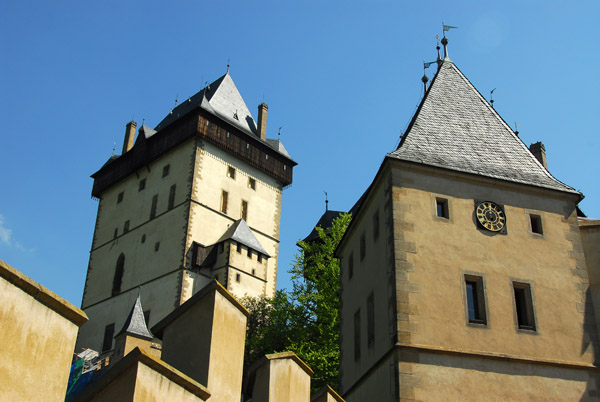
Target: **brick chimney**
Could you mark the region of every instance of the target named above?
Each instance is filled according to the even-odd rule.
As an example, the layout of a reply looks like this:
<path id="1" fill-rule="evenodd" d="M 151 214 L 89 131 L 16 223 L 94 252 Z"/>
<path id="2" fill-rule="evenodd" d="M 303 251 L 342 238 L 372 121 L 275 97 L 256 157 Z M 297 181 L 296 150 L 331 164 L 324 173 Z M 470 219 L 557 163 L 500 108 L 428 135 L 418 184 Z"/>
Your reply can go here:
<path id="1" fill-rule="evenodd" d="M 126 126 L 126 131 L 123 146 L 122 155 L 129 151 L 133 146 L 134 142 L 136 127 L 137 127 L 137 123 L 133 121 L 130 121 Z"/>
<path id="2" fill-rule="evenodd" d="M 546 157 L 545 147 L 542 142 L 538 142 L 531 144 L 529 148 L 531 152 L 536 158 L 544 167 L 546 170 L 548 169 Z"/>
<path id="3" fill-rule="evenodd" d="M 266 134 L 267 114 L 268 108 L 267 104 L 263 103 L 261 103 L 258 107 L 258 122 L 257 133 L 259 137 L 263 140 L 266 140 Z"/>

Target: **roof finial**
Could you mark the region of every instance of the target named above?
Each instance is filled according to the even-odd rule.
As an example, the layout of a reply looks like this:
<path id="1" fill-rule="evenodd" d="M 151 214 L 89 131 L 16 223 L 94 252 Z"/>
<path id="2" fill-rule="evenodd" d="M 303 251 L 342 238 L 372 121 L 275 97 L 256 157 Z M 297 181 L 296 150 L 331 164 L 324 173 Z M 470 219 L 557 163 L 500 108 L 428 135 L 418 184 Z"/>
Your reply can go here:
<path id="1" fill-rule="evenodd" d="M 519 131 L 518 130 L 519 125 L 516 121 L 515 124 L 515 135 L 519 136 L 517 135 L 519 135 Z"/>
<path id="2" fill-rule="evenodd" d="M 496 88 L 495 88 L 490 91 L 490 103 L 492 107 L 493 108 L 494 108 L 494 104 L 493 93 L 494 92 Z"/>
<path id="3" fill-rule="evenodd" d="M 429 68 L 430 65 L 434 63 L 435 62 L 427 62 L 423 61 L 424 70 L 424 74 L 421 80 L 423 82 L 424 86 L 424 92 L 428 91 L 427 90 L 427 83 L 429 79 L 426 74 L 426 69 Z"/>
<path id="4" fill-rule="evenodd" d="M 325 200 L 326 212 L 328 211 L 328 194 L 325 190 L 324 192 L 325 196 Z"/>
<path id="5" fill-rule="evenodd" d="M 227 75 L 229 72 L 230 64 L 230 60 L 228 57 L 227 68 Z"/>
<path id="6" fill-rule="evenodd" d="M 440 40 L 438 35 L 437 34 L 435 35 L 437 42 L 436 48 L 437 50 L 437 57 L 436 61 L 438 65 L 438 70 L 442 63 L 442 59 L 440 53 Z"/>
<path id="7" fill-rule="evenodd" d="M 116 155 L 115 154 L 116 146 L 116 142 L 113 142 L 113 145 L 112 156 Z"/>
<path id="8" fill-rule="evenodd" d="M 450 61 L 450 60 L 447 47 L 448 41 L 448 40 L 445 35 L 445 32 L 451 30 L 449 29 L 454 29 L 459 27 L 445 25 L 442 20 L 443 30 L 443 37 L 441 41 L 441 42 L 444 47 L 444 60 L 446 60 Z"/>
<path id="9" fill-rule="evenodd" d="M 280 128 L 279 126 L 278 135 L 278 140 L 280 140 L 282 125 Z"/>

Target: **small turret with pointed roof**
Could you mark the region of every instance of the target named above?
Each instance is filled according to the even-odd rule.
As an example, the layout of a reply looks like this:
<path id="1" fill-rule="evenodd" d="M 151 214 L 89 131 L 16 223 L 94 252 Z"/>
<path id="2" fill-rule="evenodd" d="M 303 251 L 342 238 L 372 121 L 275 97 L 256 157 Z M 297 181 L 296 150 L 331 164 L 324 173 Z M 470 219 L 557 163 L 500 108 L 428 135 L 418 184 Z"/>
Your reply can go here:
<path id="1" fill-rule="evenodd" d="M 138 347 L 146 349 L 150 352 L 151 346 L 151 341 L 155 338 L 149 329 L 148 329 L 141 301 L 141 294 L 139 293 L 130 312 L 122 328 L 115 337 L 115 352 L 111 363 L 120 359 L 128 354 L 132 350 Z"/>

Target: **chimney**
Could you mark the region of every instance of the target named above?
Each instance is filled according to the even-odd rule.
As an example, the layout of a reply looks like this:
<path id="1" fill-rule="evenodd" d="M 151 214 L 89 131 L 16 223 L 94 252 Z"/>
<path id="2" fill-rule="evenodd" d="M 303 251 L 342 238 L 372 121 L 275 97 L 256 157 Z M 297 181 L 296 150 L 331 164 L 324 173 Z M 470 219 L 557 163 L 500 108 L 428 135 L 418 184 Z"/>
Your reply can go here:
<path id="1" fill-rule="evenodd" d="M 258 122 L 257 133 L 259 137 L 263 140 L 266 140 L 266 130 L 267 116 L 268 106 L 263 101 L 258 107 Z"/>
<path id="2" fill-rule="evenodd" d="M 137 122 L 131 121 L 126 125 L 126 131 L 123 146 L 122 155 L 129 151 L 133 146 L 134 142 L 135 135 L 135 131 L 137 126 Z"/>
<path id="3" fill-rule="evenodd" d="M 529 148 L 531 152 L 536 158 L 544 167 L 547 171 L 548 170 L 548 166 L 547 165 L 545 147 L 542 142 L 538 142 L 531 144 Z"/>

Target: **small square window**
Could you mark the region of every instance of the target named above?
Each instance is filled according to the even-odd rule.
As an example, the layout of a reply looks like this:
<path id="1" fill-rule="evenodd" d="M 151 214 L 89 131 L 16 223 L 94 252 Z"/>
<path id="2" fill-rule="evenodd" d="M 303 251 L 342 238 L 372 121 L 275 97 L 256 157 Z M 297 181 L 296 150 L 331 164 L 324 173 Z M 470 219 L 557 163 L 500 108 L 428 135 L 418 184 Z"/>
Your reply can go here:
<path id="1" fill-rule="evenodd" d="M 227 177 L 228 177 L 235 180 L 236 170 L 234 167 L 229 166 L 227 172 Z"/>
<path id="2" fill-rule="evenodd" d="M 124 225 L 124 233 L 127 233 L 129 230 L 130 225 L 130 221 L 128 220 L 127 220 Z"/>
<path id="3" fill-rule="evenodd" d="M 242 245 L 241 243 L 237 243 L 237 250 L 236 248 L 237 253 L 240 253 L 241 254 L 242 249 Z"/>
<path id="4" fill-rule="evenodd" d="M 141 191 L 145 189 L 146 183 L 146 179 L 143 179 L 139 182 L 138 191 Z"/>
<path id="5" fill-rule="evenodd" d="M 348 274 L 349 280 L 352 279 L 353 275 L 353 253 L 351 253 L 348 260 Z"/>
<path id="6" fill-rule="evenodd" d="M 241 275 L 238 273 L 236 273 L 236 282 L 240 282 L 241 280 Z"/>
<path id="7" fill-rule="evenodd" d="M 360 240 L 360 260 L 362 261 L 364 258 L 366 254 L 366 243 L 365 234 L 364 231 L 361 235 Z"/>
<path id="8" fill-rule="evenodd" d="M 257 253 L 257 260 L 260 264 L 262 261 L 262 255 L 259 253 Z"/>
<path id="9" fill-rule="evenodd" d="M 156 252 L 158 251 L 160 246 L 160 242 L 156 242 L 155 245 L 154 250 L 155 248 L 155 252 Z"/>
<path id="10" fill-rule="evenodd" d="M 120 192 L 117 197 L 117 204 L 121 203 L 123 201 L 124 197 L 124 192 Z"/>
<path id="11" fill-rule="evenodd" d="M 256 180 L 253 178 L 249 178 L 248 181 L 248 187 L 254 190 L 256 189 Z"/>
<path id="12" fill-rule="evenodd" d="M 437 216 L 441 218 L 449 219 L 449 216 L 448 199 L 436 198 L 436 200 Z"/>
<path id="13" fill-rule="evenodd" d="M 162 176 L 163 178 L 169 175 L 170 171 L 170 165 L 167 165 L 163 167 Z"/>
<path id="14" fill-rule="evenodd" d="M 531 230 L 532 233 L 543 234 L 542 218 L 538 215 L 530 214 L 530 218 Z"/>
<path id="15" fill-rule="evenodd" d="M 534 331 L 536 330 L 532 296 L 530 284 L 527 283 L 513 282 L 513 286 L 518 328 L 524 330 Z"/>
<path id="16" fill-rule="evenodd" d="M 469 324 L 470 323 L 487 325 L 486 314 L 485 300 L 484 293 L 483 278 L 477 276 L 465 275 L 466 298 L 468 317 Z"/>

